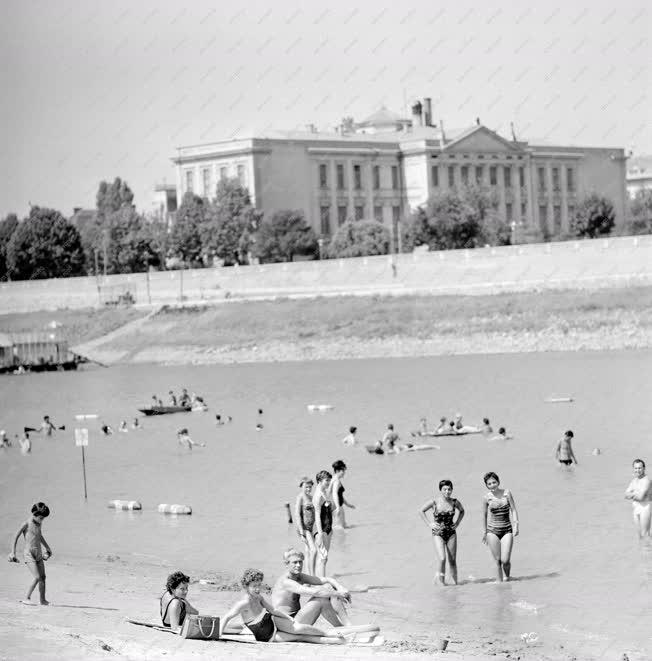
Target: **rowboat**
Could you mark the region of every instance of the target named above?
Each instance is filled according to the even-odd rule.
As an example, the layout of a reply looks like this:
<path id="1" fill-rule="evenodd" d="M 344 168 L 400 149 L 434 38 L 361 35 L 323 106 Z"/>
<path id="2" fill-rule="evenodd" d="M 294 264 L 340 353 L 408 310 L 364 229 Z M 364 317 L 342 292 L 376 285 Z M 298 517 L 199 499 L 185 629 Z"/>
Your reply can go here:
<path id="1" fill-rule="evenodd" d="M 137 409 L 141 412 L 146 416 L 162 415 L 175 413 L 186 412 L 191 412 L 192 409 L 191 406 L 152 406 L 154 407 L 141 408 Z"/>
<path id="2" fill-rule="evenodd" d="M 423 432 L 412 432 L 411 435 L 415 437 L 449 437 L 470 435 L 483 433 L 481 429 L 476 431 L 450 432 L 443 432 L 439 433 L 435 432 L 428 432 L 424 434 Z"/>

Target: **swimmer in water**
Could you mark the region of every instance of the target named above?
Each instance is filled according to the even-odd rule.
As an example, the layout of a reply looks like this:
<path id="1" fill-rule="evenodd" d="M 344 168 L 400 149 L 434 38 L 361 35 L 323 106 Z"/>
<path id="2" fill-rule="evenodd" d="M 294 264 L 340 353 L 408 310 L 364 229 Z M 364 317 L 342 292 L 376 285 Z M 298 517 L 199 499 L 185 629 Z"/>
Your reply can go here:
<path id="1" fill-rule="evenodd" d="M 219 426 L 223 425 L 224 423 L 224 421 L 222 419 L 220 414 L 216 414 L 215 416 L 216 420 L 216 425 Z"/>
<path id="2" fill-rule="evenodd" d="M 19 444 L 21 449 L 21 453 L 24 455 L 31 453 L 32 446 L 29 434 L 27 431 L 24 431 L 22 437 L 17 440 Z"/>
<path id="3" fill-rule="evenodd" d="M 387 427 L 387 430 L 384 434 L 382 440 L 382 445 L 386 447 L 388 451 L 389 450 L 393 450 L 396 443 L 400 442 L 400 436 L 394 431 L 394 426 L 391 422 Z"/>
<path id="4" fill-rule="evenodd" d="M 441 417 L 440 420 L 439 424 L 435 431 L 435 433 L 439 434 L 447 432 L 447 421 L 446 417 Z"/>
<path id="5" fill-rule="evenodd" d="M 354 445 L 357 443 L 356 438 L 357 427 L 351 426 L 349 429 L 349 433 L 343 440 L 342 438 L 342 443 L 346 445 Z"/>
<path id="6" fill-rule="evenodd" d="M 497 434 L 489 438 L 490 439 L 487 440 L 492 441 L 511 440 L 513 438 L 512 436 L 507 434 L 506 431 L 505 427 L 500 427 Z"/>
<path id="7" fill-rule="evenodd" d="M 306 549 L 307 572 L 314 576 L 317 551 L 314 536 L 315 532 L 314 528 L 315 524 L 315 509 L 313 503 L 312 491 L 314 486 L 313 480 L 308 477 L 301 477 L 299 486 L 300 490 L 295 503 L 294 521 L 297 527 L 297 533 L 303 542 Z"/>
<path id="8" fill-rule="evenodd" d="M 101 424 L 101 429 L 105 436 L 106 435 L 112 435 L 114 432 L 112 428 L 108 425 L 104 423 Z"/>
<path id="9" fill-rule="evenodd" d="M 124 433 L 128 433 L 128 427 L 127 422 L 128 421 L 124 420 L 120 423 L 119 428 L 119 432 Z"/>
<path id="10" fill-rule="evenodd" d="M 573 431 L 568 430 L 556 446 L 555 457 L 560 465 L 571 466 L 574 462 L 577 466 L 578 463 L 573 451 L 571 442 L 574 436 Z"/>
<path id="11" fill-rule="evenodd" d="M 645 462 L 641 459 L 635 459 L 632 465 L 633 466 L 634 478 L 630 483 L 625 493 L 625 498 L 632 502 L 632 510 L 634 522 L 637 528 L 638 534 L 640 539 L 646 536 L 652 536 L 652 480 L 646 474 L 646 467 Z"/>
<path id="12" fill-rule="evenodd" d="M 190 438 L 189 433 L 187 428 L 182 428 L 177 433 L 177 439 L 179 444 L 186 446 L 188 450 L 192 450 L 194 445 L 198 445 L 205 448 L 206 443 L 199 443 L 195 442 Z"/>
<path id="13" fill-rule="evenodd" d="M 258 421 L 256 425 L 256 430 L 260 432 L 263 428 L 262 419 L 263 411 L 262 409 L 258 409 Z"/>
<path id="14" fill-rule="evenodd" d="M 56 427 L 51 421 L 49 416 L 45 415 L 38 431 L 43 433 L 47 436 L 51 436 L 56 431 Z"/>
<path id="15" fill-rule="evenodd" d="M 7 448 L 11 447 L 11 443 L 7 436 L 7 434 L 5 430 L 0 430 L 0 448 Z"/>
<path id="16" fill-rule="evenodd" d="M 133 422 L 132 423 L 132 429 L 134 430 L 138 430 L 142 429 L 142 426 L 141 426 L 138 418 L 134 418 Z"/>
<path id="17" fill-rule="evenodd" d="M 487 435 L 493 433 L 493 430 L 491 426 L 490 422 L 488 418 L 483 418 L 482 433 L 487 434 Z"/>

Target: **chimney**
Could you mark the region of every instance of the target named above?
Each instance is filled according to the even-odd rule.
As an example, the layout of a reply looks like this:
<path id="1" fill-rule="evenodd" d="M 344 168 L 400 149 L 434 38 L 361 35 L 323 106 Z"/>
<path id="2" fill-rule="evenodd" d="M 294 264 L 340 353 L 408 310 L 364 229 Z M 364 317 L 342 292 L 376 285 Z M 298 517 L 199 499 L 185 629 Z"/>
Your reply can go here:
<path id="1" fill-rule="evenodd" d="M 444 127 L 444 123 L 442 119 L 440 119 L 439 122 L 441 137 L 442 146 L 444 146 L 446 141 L 445 131 Z"/>
<path id="2" fill-rule="evenodd" d="M 424 126 L 432 126 L 432 101 L 430 97 L 426 97 L 424 100 Z"/>
<path id="3" fill-rule="evenodd" d="M 78 213 L 83 208 L 79 207 L 74 207 L 73 210 L 73 215 Z"/>
<path id="4" fill-rule="evenodd" d="M 412 113 L 413 125 L 414 127 L 419 126 L 423 126 L 422 105 L 420 101 L 415 101 L 417 102 L 411 106 Z"/>

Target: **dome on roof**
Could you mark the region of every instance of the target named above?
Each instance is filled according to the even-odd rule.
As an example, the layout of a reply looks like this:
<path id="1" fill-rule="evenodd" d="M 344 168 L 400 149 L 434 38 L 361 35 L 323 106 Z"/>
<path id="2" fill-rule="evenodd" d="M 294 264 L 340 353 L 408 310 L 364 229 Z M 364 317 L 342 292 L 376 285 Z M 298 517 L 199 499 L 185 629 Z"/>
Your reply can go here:
<path id="1" fill-rule="evenodd" d="M 370 126 L 393 126 L 399 123 L 408 122 L 409 120 L 401 117 L 400 115 L 389 110 L 384 105 L 381 108 L 366 118 L 361 122 L 357 123 L 357 126 L 361 127 Z"/>

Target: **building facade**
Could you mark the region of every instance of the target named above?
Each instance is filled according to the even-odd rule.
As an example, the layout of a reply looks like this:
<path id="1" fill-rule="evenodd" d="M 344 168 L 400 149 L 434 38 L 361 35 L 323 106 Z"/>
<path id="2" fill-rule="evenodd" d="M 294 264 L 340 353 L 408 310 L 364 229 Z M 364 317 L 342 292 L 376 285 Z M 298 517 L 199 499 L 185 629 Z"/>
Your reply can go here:
<path id="1" fill-rule="evenodd" d="M 626 179 L 627 181 L 627 190 L 630 197 L 634 198 L 639 191 L 644 190 L 652 190 L 652 156 L 639 156 L 631 158 L 628 166 Z"/>
<path id="2" fill-rule="evenodd" d="M 396 241 L 400 221 L 435 192 L 477 183 L 496 191 L 501 215 L 512 227 L 539 228 L 548 236 L 565 233 L 577 205 L 586 193 L 596 191 L 613 201 L 617 224 L 624 222 L 626 157 L 623 148 L 574 147 L 536 144 L 504 138 L 479 123 L 463 131 L 445 131 L 431 124 L 430 102 L 426 99 L 426 114 L 419 103 L 414 106 L 412 119 L 405 120 L 383 108 L 360 124 L 349 124 L 332 133 L 318 132 L 312 126 L 305 132 L 274 132 L 259 136 L 179 148 L 175 158 L 179 199 L 189 190 L 201 196 L 213 197 L 218 179 L 235 176 L 249 189 L 254 205 L 268 216 L 278 209 L 300 209 L 318 235 L 329 236 L 347 220 L 374 219 L 386 225 Z"/>

